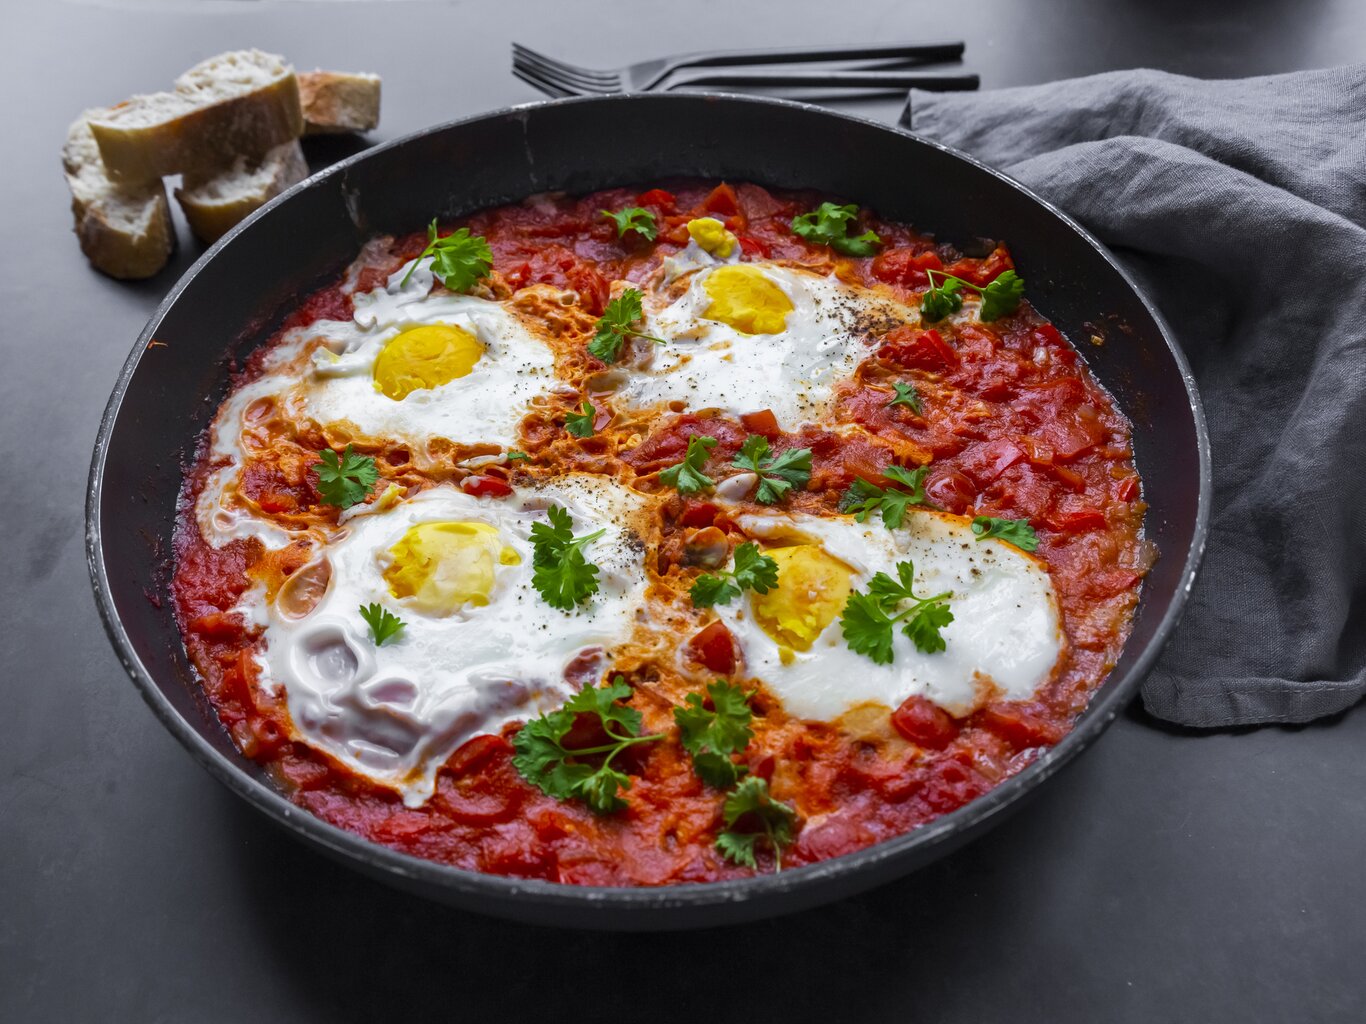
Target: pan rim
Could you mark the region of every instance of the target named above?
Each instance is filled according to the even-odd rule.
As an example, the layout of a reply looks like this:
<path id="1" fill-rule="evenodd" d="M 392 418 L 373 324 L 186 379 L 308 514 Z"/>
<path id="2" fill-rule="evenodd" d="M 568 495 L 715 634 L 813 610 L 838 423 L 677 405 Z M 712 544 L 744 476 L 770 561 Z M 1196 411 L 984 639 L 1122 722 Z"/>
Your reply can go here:
<path id="1" fill-rule="evenodd" d="M 1205 549 L 1212 492 L 1210 444 L 1203 407 L 1188 360 L 1159 311 L 1108 249 L 1070 216 L 1016 180 L 965 153 L 899 127 L 811 104 L 766 97 L 710 93 L 702 94 L 631 94 L 609 97 L 575 97 L 518 104 L 437 124 L 370 147 L 317 172 L 270 201 L 215 242 L 185 271 L 151 315 L 121 369 L 101 419 L 91 461 L 86 504 L 86 555 L 93 591 L 106 634 L 126 672 L 162 724 L 217 779 L 277 824 L 351 865 L 398 881 L 435 886 L 453 895 L 504 902 L 529 900 L 546 909 L 623 911 L 700 910 L 819 888 L 822 883 L 844 876 L 866 876 L 868 888 L 886 879 L 878 870 L 959 833 L 979 828 L 1060 770 L 1098 737 L 1134 696 L 1182 615 Z M 845 855 L 776 873 L 731 880 L 650 887 L 602 887 L 506 877 L 462 869 L 398 852 L 326 823 L 290 801 L 217 749 L 175 708 L 137 654 L 115 606 L 104 562 L 101 514 L 104 474 L 110 441 L 126 393 L 154 333 L 181 295 L 222 249 L 267 212 L 357 164 L 431 134 L 447 132 L 483 120 L 524 116 L 544 108 L 626 102 L 664 105 L 710 103 L 765 105 L 796 109 L 910 138 L 969 164 L 1037 203 L 1081 237 L 1132 291 L 1156 325 L 1183 381 L 1195 429 L 1199 479 L 1195 521 L 1176 589 L 1150 639 L 1121 679 L 1108 678 L 1067 735 L 1023 770 L 962 807 L 913 830 Z"/>

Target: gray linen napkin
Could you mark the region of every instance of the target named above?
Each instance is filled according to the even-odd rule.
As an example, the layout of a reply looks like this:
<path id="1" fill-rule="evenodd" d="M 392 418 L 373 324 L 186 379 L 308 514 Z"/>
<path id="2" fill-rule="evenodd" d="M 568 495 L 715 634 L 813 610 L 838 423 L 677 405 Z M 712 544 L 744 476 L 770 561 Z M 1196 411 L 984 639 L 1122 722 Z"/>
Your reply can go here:
<path id="1" fill-rule="evenodd" d="M 1206 406 L 1213 447 L 1214 505 L 1207 555 L 1183 622 L 1142 691 L 1147 710 L 1174 723 L 1203 727 L 1312 720 L 1355 705 L 1366 687 L 1366 63 L 1349 67 L 1233 81 L 1204 81 L 1143 70 L 984 93 L 912 93 L 907 107 L 913 132 L 964 150 L 1003 170 L 1067 211 L 1113 249 L 1160 308 L 1191 360 Z"/>

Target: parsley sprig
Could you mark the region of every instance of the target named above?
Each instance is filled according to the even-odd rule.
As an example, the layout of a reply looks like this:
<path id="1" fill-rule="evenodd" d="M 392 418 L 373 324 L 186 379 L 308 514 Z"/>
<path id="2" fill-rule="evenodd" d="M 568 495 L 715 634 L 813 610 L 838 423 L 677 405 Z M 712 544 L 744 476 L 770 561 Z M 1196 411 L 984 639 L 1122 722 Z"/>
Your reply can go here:
<path id="1" fill-rule="evenodd" d="M 601 361 L 609 365 L 616 362 L 620 355 L 621 348 L 628 337 L 638 337 L 663 345 L 665 340 L 641 332 L 632 326 L 643 319 L 642 293 L 638 289 L 626 288 L 619 297 L 608 303 L 603 315 L 597 323 L 594 337 L 587 347 L 589 353 Z"/>
<path id="2" fill-rule="evenodd" d="M 581 438 L 586 438 L 593 435 L 596 415 L 596 408 L 585 398 L 577 413 L 570 413 L 566 415 L 565 429 L 570 435 Z"/>
<path id="3" fill-rule="evenodd" d="M 548 523 L 536 522 L 530 527 L 533 546 L 533 569 L 532 584 L 546 602 L 557 609 L 569 611 L 598 591 L 598 567 L 587 560 L 582 548 L 605 534 L 604 529 L 578 538 L 573 536 L 571 515 L 558 505 L 551 505 L 547 510 Z"/>
<path id="4" fill-rule="evenodd" d="M 871 256 L 876 252 L 881 240 L 871 229 L 855 237 L 849 237 L 850 227 L 857 227 L 859 207 L 853 204 L 839 205 L 824 201 L 816 210 L 794 217 L 791 223 L 792 232 L 808 241 L 826 245 L 845 255 L 858 257 Z"/>
<path id="5" fill-rule="evenodd" d="M 709 608 L 719 604 L 728 604 L 746 589 L 763 595 L 777 585 L 779 567 L 774 559 L 764 554 L 755 542 L 743 542 L 734 551 L 734 569 L 717 574 L 699 576 L 690 589 L 690 597 L 695 608 Z"/>
<path id="6" fill-rule="evenodd" d="M 898 580 L 894 580 L 885 573 L 879 572 L 870 580 L 867 593 L 853 592 L 848 599 L 841 620 L 841 630 L 849 647 L 857 653 L 864 654 L 879 664 L 890 664 L 893 659 L 893 630 L 903 622 L 902 631 L 923 654 L 944 650 L 946 645 L 940 631 L 955 619 L 946 602 L 953 595 L 947 591 L 930 597 L 918 598 L 913 591 L 914 565 L 910 559 L 896 563 Z M 908 600 L 911 604 L 904 609 L 900 606 Z"/>
<path id="7" fill-rule="evenodd" d="M 941 271 L 927 270 L 926 275 L 931 287 L 922 295 L 921 314 L 924 322 L 936 322 L 961 309 L 963 302 L 961 289 L 966 287 L 982 295 L 977 317 L 984 322 L 990 322 L 1014 312 L 1023 298 L 1024 282 L 1013 270 L 1004 271 L 984 287 Z M 944 278 L 942 284 L 935 286 L 934 277 Z"/>
<path id="8" fill-rule="evenodd" d="M 633 691 L 620 674 L 608 685 L 585 688 L 558 709 L 526 723 L 514 738 L 513 764 L 525 779 L 556 800 L 580 799 L 596 812 L 604 815 L 623 809 L 627 804 L 618 794 L 631 788 L 630 776 L 612 767 L 613 758 L 632 745 L 661 740 L 665 734 L 640 734 L 641 713 L 617 702 L 629 699 Z M 610 742 L 587 747 L 568 747 L 564 742 L 579 714 L 594 716 Z"/>
<path id="9" fill-rule="evenodd" d="M 723 804 L 723 819 L 727 828 L 718 837 L 716 846 L 721 854 L 735 863 L 757 868 L 755 851 L 759 840 L 766 840 L 774 856 L 776 870 L 781 871 L 781 851 L 792 842 L 797 815 L 791 805 L 772 799 L 766 780 L 757 776 L 749 776 L 739 783 Z"/>
<path id="10" fill-rule="evenodd" d="M 748 705 L 748 697 L 740 686 L 719 679 L 705 687 L 711 706 L 709 710 L 702 695 L 690 692 L 685 698 L 685 707 L 675 708 L 673 715 L 680 732 L 680 741 L 691 757 L 696 774 L 705 782 L 715 788 L 723 790 L 735 785 L 746 768 L 732 761 L 732 756 L 744 750 L 754 735 L 750 726 L 752 713 Z"/>
<path id="11" fill-rule="evenodd" d="M 924 504 L 926 497 L 923 483 L 929 471 L 928 465 L 912 470 L 889 464 L 882 472 L 884 477 L 910 489 L 881 488 L 861 477 L 856 477 L 839 501 L 839 510 L 846 513 L 854 512 L 856 521 L 863 523 L 875 511 L 880 512 L 883 523 L 890 529 L 900 528 L 908 506 Z"/>
<path id="12" fill-rule="evenodd" d="M 340 457 L 330 448 L 320 452 L 321 461 L 315 465 L 317 480 L 317 490 L 323 502 L 344 509 L 363 502 L 378 478 L 378 471 L 373 457 L 356 454 L 349 443 Z"/>
<path id="13" fill-rule="evenodd" d="M 1026 519 L 1015 519 L 981 516 L 976 516 L 971 523 L 971 529 L 979 541 L 991 537 L 999 538 L 1027 552 L 1032 552 L 1037 549 L 1039 542 L 1036 532 Z"/>
<path id="14" fill-rule="evenodd" d="M 755 500 L 762 504 L 774 504 L 781 500 L 793 487 L 804 488 L 811 477 L 812 450 L 808 448 L 788 449 L 775 457 L 771 455 L 768 441 L 762 435 L 749 435 L 733 460 L 733 466 L 755 472 L 759 477 L 759 485 Z"/>
<path id="15" fill-rule="evenodd" d="M 466 292 L 481 278 L 488 274 L 492 266 L 492 251 L 484 237 L 471 235 L 468 229 L 462 227 L 446 237 L 439 237 L 437 221 L 434 217 L 428 228 L 429 243 L 412 265 L 400 283 L 400 289 L 406 284 L 423 258 L 432 257 L 431 270 L 447 289 L 454 292 Z"/>
<path id="16" fill-rule="evenodd" d="M 377 603 L 360 606 L 359 613 L 369 627 L 372 639 L 376 647 L 382 646 L 389 640 L 398 636 L 407 624 Z"/>
<path id="17" fill-rule="evenodd" d="M 616 224 L 618 238 L 623 237 L 627 231 L 634 231 L 648 241 L 654 241 L 657 235 L 657 227 L 654 215 L 649 211 L 640 207 L 628 207 L 615 212 L 604 209 L 600 212 Z"/>
<path id="18" fill-rule="evenodd" d="M 673 486 L 682 494 L 690 496 L 714 485 L 715 481 L 702 472 L 711 451 L 718 443 L 715 437 L 701 435 L 693 435 L 689 437 L 687 449 L 683 461 L 659 472 L 659 480 L 667 486 Z"/>
<path id="19" fill-rule="evenodd" d="M 903 404 L 915 414 L 920 416 L 923 412 L 923 407 L 917 391 L 913 384 L 901 381 L 894 381 L 893 386 L 896 396 L 885 405 L 889 408 Z"/>

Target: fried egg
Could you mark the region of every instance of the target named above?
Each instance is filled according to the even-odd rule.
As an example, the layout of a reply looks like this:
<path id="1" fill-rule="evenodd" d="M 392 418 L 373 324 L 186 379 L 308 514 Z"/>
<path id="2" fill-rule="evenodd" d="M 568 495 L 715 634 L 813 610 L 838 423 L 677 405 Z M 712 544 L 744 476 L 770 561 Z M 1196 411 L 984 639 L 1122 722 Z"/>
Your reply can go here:
<path id="1" fill-rule="evenodd" d="M 505 500 L 478 499 L 451 487 L 434 487 L 396 505 L 350 519 L 345 532 L 321 548 L 315 560 L 292 575 L 269 603 L 257 588 L 238 610 L 263 627 L 262 684 L 272 691 L 282 686 L 298 736 L 371 780 L 398 790 L 407 804 L 416 807 L 433 793 L 438 767 L 467 739 L 553 708 L 578 688 L 565 675 L 601 672 L 613 647 L 629 637 L 646 589 L 641 541 L 632 526 L 647 499 L 608 478 L 572 473 L 544 486 L 524 487 Z M 532 524 L 544 521 L 552 503 L 570 512 L 575 536 L 601 531 L 582 551 L 599 569 L 599 591 L 568 613 L 548 605 L 533 586 Z M 376 604 L 405 623 L 396 637 L 377 645 L 360 608 Z"/>
<path id="2" fill-rule="evenodd" d="M 715 609 L 741 646 L 748 674 L 763 680 L 791 715 L 830 722 L 863 703 L 895 708 L 912 695 L 920 695 L 961 717 L 990 699 L 1028 699 L 1049 676 L 1063 648 L 1057 600 L 1043 563 L 1009 544 L 993 539 L 980 540 L 970 531 L 970 519 L 932 511 L 910 511 L 901 529 L 889 530 L 880 522 L 799 514 L 741 514 L 735 522 L 779 564 L 778 585 L 763 595 L 748 590 L 742 599 Z M 877 571 L 897 579 L 896 562 L 913 561 L 916 596 L 925 597 L 948 591 L 953 621 L 941 630 L 947 649 L 926 655 L 898 630 L 894 634 L 892 663 L 882 665 L 848 648 L 839 621 L 850 593 L 863 590 Z"/>
<path id="3" fill-rule="evenodd" d="M 408 264 L 391 275 L 385 287 L 353 296 L 354 318 L 350 321 L 320 321 L 289 332 L 267 354 L 261 377 L 235 391 L 219 410 L 210 432 L 210 458 L 224 465 L 213 473 L 202 493 L 196 513 L 203 535 L 214 546 L 254 536 L 270 547 L 281 547 L 292 539 L 287 532 L 242 506 L 232 494 L 243 457 L 243 437 L 260 402 L 271 402 L 290 422 L 336 428 L 344 436 L 366 435 L 408 445 L 418 457 L 435 438 L 472 446 L 514 447 L 520 422 L 533 399 L 555 387 L 553 351 L 517 314 L 497 302 L 469 295 L 431 291 L 434 279 L 428 266 Z"/>
<path id="4" fill-rule="evenodd" d="M 640 361 L 623 371 L 616 404 L 642 410 L 682 403 L 693 410 L 714 409 L 733 415 L 769 408 L 786 429 L 820 420 L 829 407 L 835 383 L 849 376 L 871 350 L 874 336 L 915 318 L 914 312 L 885 297 L 806 270 L 758 262 L 720 262 L 694 242 L 679 257 L 697 247 L 696 257 L 703 267 L 693 274 L 683 294 L 664 308 L 648 311 L 644 331 L 665 343 L 637 347 Z"/>

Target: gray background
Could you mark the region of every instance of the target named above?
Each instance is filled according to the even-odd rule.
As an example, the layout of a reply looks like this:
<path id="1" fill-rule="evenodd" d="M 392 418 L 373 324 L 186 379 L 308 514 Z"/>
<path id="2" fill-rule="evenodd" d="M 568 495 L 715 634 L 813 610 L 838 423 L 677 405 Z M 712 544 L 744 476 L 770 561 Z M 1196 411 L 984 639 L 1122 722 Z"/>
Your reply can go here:
<path id="1" fill-rule="evenodd" d="M 7 559 L 0 687 L 0 1021 L 299 1021 L 351 1019 L 617 1019 L 1093 1021 L 1361 1021 L 1366 1014 L 1365 716 L 1359 710 L 1310 727 L 1197 734 L 1165 729 L 1134 709 L 1017 817 L 949 860 L 866 896 L 791 918 L 705 933 L 621 936 L 530 929 L 435 907 L 342 870 L 275 831 L 196 767 L 143 706 L 103 637 L 89 592 L 82 546 L 82 503 L 90 449 L 108 390 L 146 316 L 199 250 L 187 239 L 170 267 L 150 283 L 118 284 L 88 270 L 73 241 L 57 156 L 67 123 L 81 108 L 164 87 L 188 65 L 219 50 L 252 45 L 286 54 L 298 66 L 374 70 L 385 77 L 383 140 L 453 116 L 536 98 L 506 71 L 509 38 L 592 64 L 699 47 L 961 36 L 988 89 L 1136 65 L 1215 77 L 1264 73 L 1359 60 L 1366 40 L 1366 5 L 1356 0 L 1266 0 L 1244 4 L 1167 0 L 824 3 L 692 0 L 686 3 L 273 3 L 229 0 L 200 3 L 4 3 L 0 89 L 9 109 L 0 164 L 0 419 L 5 487 L 0 523 Z M 844 106 L 889 121 L 898 104 L 883 98 Z"/>

